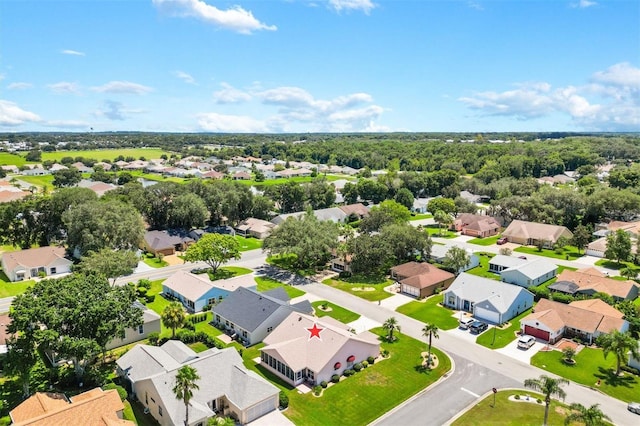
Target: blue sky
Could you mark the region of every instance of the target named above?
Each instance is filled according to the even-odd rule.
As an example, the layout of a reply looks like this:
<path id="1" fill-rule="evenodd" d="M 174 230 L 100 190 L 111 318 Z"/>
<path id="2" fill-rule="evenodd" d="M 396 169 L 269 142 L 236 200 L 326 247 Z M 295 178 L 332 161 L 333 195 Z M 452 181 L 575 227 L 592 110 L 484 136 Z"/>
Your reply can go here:
<path id="1" fill-rule="evenodd" d="M 3 0 L 0 4 L 0 131 L 94 131 L 257 132 L 458 131 L 471 132 L 508 131 L 640 131 L 640 2 L 633 0 L 236 0 Z"/>

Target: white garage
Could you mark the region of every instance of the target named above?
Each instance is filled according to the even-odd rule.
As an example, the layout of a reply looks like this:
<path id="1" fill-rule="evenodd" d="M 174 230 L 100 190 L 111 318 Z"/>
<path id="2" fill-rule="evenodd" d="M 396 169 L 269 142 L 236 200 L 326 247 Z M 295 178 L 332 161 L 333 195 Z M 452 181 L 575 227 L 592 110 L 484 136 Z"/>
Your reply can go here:
<path id="1" fill-rule="evenodd" d="M 245 423 L 249 423 L 276 409 L 279 402 L 278 395 L 263 401 L 245 410 L 246 416 Z"/>
<path id="2" fill-rule="evenodd" d="M 493 310 L 483 307 L 476 305 L 474 311 L 474 315 L 475 317 L 484 321 L 496 324 L 500 324 L 500 314 Z"/>

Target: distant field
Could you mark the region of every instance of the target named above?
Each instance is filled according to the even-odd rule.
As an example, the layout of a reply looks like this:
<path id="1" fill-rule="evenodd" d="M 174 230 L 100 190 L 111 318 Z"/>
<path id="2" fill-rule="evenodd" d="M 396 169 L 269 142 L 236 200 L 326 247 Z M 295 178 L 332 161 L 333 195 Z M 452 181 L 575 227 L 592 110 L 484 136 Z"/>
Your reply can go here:
<path id="1" fill-rule="evenodd" d="M 159 158 L 164 154 L 171 154 L 170 152 L 157 148 L 140 148 L 138 149 L 111 149 L 105 150 L 67 151 L 45 152 L 42 153 L 42 161 L 50 160 L 51 161 L 59 161 L 64 157 L 82 157 L 92 159 L 99 161 L 108 160 L 112 161 L 119 156 L 130 157 L 137 159 L 144 157 L 147 159 L 155 159 Z"/>
<path id="2" fill-rule="evenodd" d="M 19 167 L 25 164 L 25 158 L 19 155 L 4 152 L 0 152 L 0 165 L 15 165 Z"/>

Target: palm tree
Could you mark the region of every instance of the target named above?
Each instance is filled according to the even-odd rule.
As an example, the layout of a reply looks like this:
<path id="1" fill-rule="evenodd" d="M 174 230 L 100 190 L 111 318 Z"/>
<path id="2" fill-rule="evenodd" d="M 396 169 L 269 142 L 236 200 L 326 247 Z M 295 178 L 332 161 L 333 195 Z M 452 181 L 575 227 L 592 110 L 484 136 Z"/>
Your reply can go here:
<path id="1" fill-rule="evenodd" d="M 638 341 L 628 332 L 623 333 L 618 330 L 614 330 L 613 332 L 599 336 L 596 341 L 597 345 L 602 348 L 604 357 L 606 359 L 609 353 L 613 353 L 616 357 L 617 364 L 616 375 L 620 374 L 621 365 L 626 358 L 628 353 L 630 352 L 634 358 L 640 358 L 638 347 Z"/>
<path id="2" fill-rule="evenodd" d="M 178 370 L 176 377 L 176 383 L 172 390 L 178 400 L 182 400 L 185 405 L 185 426 L 188 426 L 188 409 L 189 403 L 193 395 L 193 391 L 200 389 L 196 382 L 200 379 L 196 369 L 188 365 L 186 365 Z"/>
<path id="3" fill-rule="evenodd" d="M 564 357 L 565 361 L 570 364 L 573 364 L 574 358 L 576 354 L 576 350 L 571 347 L 567 347 L 562 350 Z"/>
<path id="4" fill-rule="evenodd" d="M 552 396 L 556 396 L 564 400 L 566 396 L 566 392 L 562 389 L 562 385 L 569 384 L 569 381 L 563 378 L 553 378 L 542 374 L 539 378 L 530 379 L 526 379 L 524 383 L 524 387 L 530 388 L 545 395 L 545 409 L 543 426 L 547 425 L 549 409 Z"/>
<path id="5" fill-rule="evenodd" d="M 400 326 L 395 318 L 396 317 L 390 317 L 384 322 L 383 327 L 388 332 L 387 336 L 387 340 L 391 342 L 391 341 L 395 340 L 393 334 L 395 330 L 400 331 Z"/>
<path id="6" fill-rule="evenodd" d="M 180 302 L 172 302 L 164 308 L 161 317 L 162 322 L 164 326 L 172 329 L 172 338 L 175 338 L 175 330 L 183 325 L 185 320 L 185 315 L 183 307 Z"/>
<path id="7" fill-rule="evenodd" d="M 422 330 L 424 337 L 428 337 L 428 348 L 427 367 L 429 367 L 431 363 L 431 354 L 432 338 L 439 339 L 438 332 L 438 327 L 434 324 L 430 323 L 426 323 Z"/>
<path id="8" fill-rule="evenodd" d="M 606 425 L 606 420 L 612 420 L 598 408 L 600 404 L 595 404 L 588 408 L 584 407 L 582 404 L 576 403 L 572 403 L 569 407 L 573 412 L 565 418 L 564 424 L 568 425 L 573 422 L 578 422 L 582 423 L 586 426 L 597 426 Z"/>
<path id="9" fill-rule="evenodd" d="M 624 267 L 619 270 L 620 275 L 627 278 L 628 279 L 633 279 L 637 278 L 638 274 L 635 269 L 627 267 Z"/>

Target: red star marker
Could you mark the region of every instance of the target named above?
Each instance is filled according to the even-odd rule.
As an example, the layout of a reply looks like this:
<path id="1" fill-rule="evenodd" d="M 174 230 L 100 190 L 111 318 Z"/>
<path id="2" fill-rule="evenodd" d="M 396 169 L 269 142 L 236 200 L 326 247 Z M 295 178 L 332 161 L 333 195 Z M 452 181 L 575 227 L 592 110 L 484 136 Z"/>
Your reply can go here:
<path id="1" fill-rule="evenodd" d="M 307 328 L 307 329 L 310 333 L 309 340 L 313 338 L 314 337 L 316 337 L 321 340 L 320 333 L 323 329 L 318 327 L 317 324 L 314 323 L 313 327 L 311 328 Z"/>

